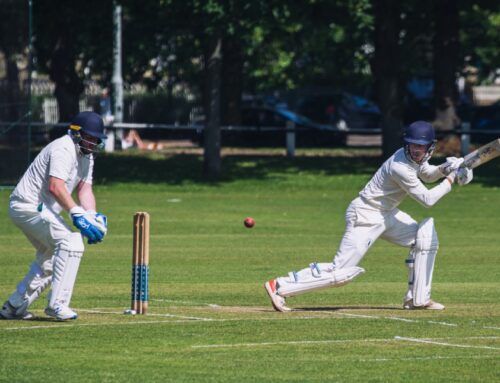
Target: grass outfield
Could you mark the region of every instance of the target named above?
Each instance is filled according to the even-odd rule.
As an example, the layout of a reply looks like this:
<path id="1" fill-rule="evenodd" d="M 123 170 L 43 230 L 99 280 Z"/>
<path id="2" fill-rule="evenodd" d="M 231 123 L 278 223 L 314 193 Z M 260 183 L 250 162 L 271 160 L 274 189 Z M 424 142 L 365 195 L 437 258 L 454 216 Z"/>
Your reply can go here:
<path id="1" fill-rule="evenodd" d="M 288 299 L 295 311 L 285 314 L 274 312 L 262 286 L 266 280 L 306 266 L 313 261 L 330 261 L 344 230 L 343 212 L 379 165 L 375 157 L 338 157 L 331 153 L 320 157 L 299 157 L 292 160 L 277 156 L 231 156 L 224 159 L 225 177 L 220 183 L 206 183 L 199 177 L 200 157 L 189 155 L 164 156 L 160 154 L 104 156 L 97 161 L 95 190 L 99 207 L 109 218 L 109 234 L 102 244 L 86 248 L 71 305 L 81 315 L 77 321 L 61 323 L 49 319 L 42 313 L 46 303 L 46 294 L 33 305 L 35 321 L 0 321 L 0 382 L 355 382 L 500 382 L 500 262 L 500 160 L 478 169 L 472 185 L 457 187 L 430 211 L 408 200 L 401 207 L 419 221 L 430 214 L 435 218 L 441 245 L 434 273 L 433 298 L 447 306 L 444 312 L 406 311 L 400 309 L 406 286 L 405 249 L 378 240 L 361 263 L 367 272 L 350 285 Z M 132 216 L 135 211 L 148 211 L 151 215 L 150 310 L 147 316 L 125 316 L 122 311 L 129 307 L 132 242 Z M 0 269 L 0 298 L 5 300 L 33 260 L 33 248 L 7 218 L 8 190 L 0 191 Z M 245 216 L 254 216 L 257 225 L 251 230 L 242 226 Z"/>

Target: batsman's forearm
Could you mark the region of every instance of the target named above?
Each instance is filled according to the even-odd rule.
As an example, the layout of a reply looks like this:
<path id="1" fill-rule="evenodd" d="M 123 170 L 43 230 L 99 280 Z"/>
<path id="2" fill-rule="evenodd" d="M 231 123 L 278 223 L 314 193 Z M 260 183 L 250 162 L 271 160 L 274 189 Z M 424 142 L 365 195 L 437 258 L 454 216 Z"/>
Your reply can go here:
<path id="1" fill-rule="evenodd" d="M 66 188 L 65 182 L 62 180 L 54 177 L 50 177 L 49 182 L 49 191 L 54 197 L 57 202 L 64 210 L 68 211 L 72 208 L 76 206 L 76 203 Z"/>
<path id="2" fill-rule="evenodd" d="M 96 209 L 96 202 L 94 194 L 92 189 L 92 185 L 84 182 L 82 182 L 79 186 L 77 190 L 78 192 L 78 199 L 81 206 L 86 210 L 91 210 L 95 211 Z"/>
<path id="3" fill-rule="evenodd" d="M 419 178 L 425 182 L 428 183 L 433 183 L 437 181 L 442 178 L 443 178 L 444 174 L 441 171 L 439 166 L 430 165 L 426 163 L 426 164 L 420 167 L 418 174 Z"/>
<path id="4" fill-rule="evenodd" d="M 417 188 L 415 188 L 409 191 L 409 195 L 423 206 L 427 208 L 431 207 L 435 204 L 445 195 L 451 191 L 451 183 L 449 179 L 445 179 L 437 185 L 431 189 L 426 189 L 423 185 Z"/>

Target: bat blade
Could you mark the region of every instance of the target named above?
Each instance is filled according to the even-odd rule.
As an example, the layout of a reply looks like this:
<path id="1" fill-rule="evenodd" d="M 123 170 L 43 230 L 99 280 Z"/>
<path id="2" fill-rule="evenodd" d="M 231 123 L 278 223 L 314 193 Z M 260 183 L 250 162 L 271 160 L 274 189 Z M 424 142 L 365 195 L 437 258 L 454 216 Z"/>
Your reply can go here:
<path id="1" fill-rule="evenodd" d="M 471 169 L 473 169 L 499 156 L 500 156 L 500 137 L 487 144 L 479 148 L 465 156 L 462 166 Z"/>

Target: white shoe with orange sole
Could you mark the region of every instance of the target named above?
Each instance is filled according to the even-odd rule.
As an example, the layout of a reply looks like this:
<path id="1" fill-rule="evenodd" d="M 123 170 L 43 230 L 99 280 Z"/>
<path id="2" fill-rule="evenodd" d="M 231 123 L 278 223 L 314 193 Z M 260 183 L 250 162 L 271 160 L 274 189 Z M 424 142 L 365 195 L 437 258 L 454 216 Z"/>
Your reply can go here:
<path id="1" fill-rule="evenodd" d="M 286 300 L 278 294 L 277 289 L 277 283 L 275 279 L 273 279 L 267 282 L 266 282 L 264 286 L 271 300 L 273 306 L 276 311 L 283 312 L 287 312 L 291 311 L 291 307 L 290 309 L 286 304 Z"/>

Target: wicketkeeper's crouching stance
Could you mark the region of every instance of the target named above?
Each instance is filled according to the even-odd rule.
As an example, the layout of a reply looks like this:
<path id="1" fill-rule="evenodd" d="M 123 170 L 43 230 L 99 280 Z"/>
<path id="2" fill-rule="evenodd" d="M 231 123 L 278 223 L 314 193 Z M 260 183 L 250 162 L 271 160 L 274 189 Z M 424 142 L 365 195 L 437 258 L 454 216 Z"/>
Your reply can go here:
<path id="1" fill-rule="evenodd" d="M 81 258 L 84 251 L 83 236 L 88 238 L 88 244 L 95 244 L 103 240 L 107 230 L 107 220 L 105 216 L 96 212 L 96 203 L 92 188 L 92 176 L 94 161 L 94 153 L 102 149 L 105 136 L 103 122 L 100 116 L 92 112 L 81 112 L 72 121 L 67 135 L 55 140 L 44 148 L 29 167 L 10 197 L 10 216 L 15 225 L 21 229 L 36 250 L 36 258 L 23 280 L 18 283 L 16 290 L 4 304 L 0 312 L 0 319 L 31 319 L 33 316 L 27 309 L 42 293 L 48 286 L 52 284 L 45 313 L 59 320 L 77 319 L 77 314 L 69 306 Z M 63 209 L 68 211 L 76 228 L 81 232 L 73 232 L 66 224 L 60 215 Z M 79 205 L 76 204 L 70 193 L 76 188 Z"/>
<path id="2" fill-rule="evenodd" d="M 335 287 L 347 284 L 364 271 L 358 264 L 368 250 L 379 237 L 395 244 L 410 248 L 409 256 L 406 262 L 409 271 L 408 286 L 403 305 L 405 309 L 423 309 L 442 310 L 445 306 L 431 300 L 431 286 L 434 263 L 438 247 L 438 239 L 432 218 L 426 218 L 419 224 L 407 214 L 396 208 L 408 194 L 425 207 L 431 207 L 442 197 L 450 191 L 454 182 L 463 185 L 472 181 L 472 170 L 461 166 L 463 158 L 450 157 L 441 166 L 433 166 L 428 163 L 435 147 L 435 135 L 432 126 L 426 122 L 419 121 L 413 123 L 405 130 L 404 147 L 400 149 L 381 166 L 356 199 L 351 202 L 345 213 L 346 229 L 333 263 L 311 263 L 309 267 L 266 282 L 265 287 L 275 309 L 282 312 L 291 310 L 286 304 L 285 298 L 330 286 Z M 444 177 L 443 181 L 431 189 L 427 189 L 421 181 L 434 182 Z"/>

